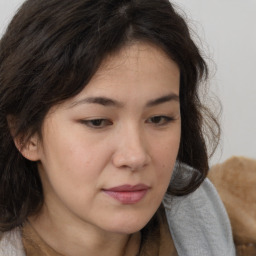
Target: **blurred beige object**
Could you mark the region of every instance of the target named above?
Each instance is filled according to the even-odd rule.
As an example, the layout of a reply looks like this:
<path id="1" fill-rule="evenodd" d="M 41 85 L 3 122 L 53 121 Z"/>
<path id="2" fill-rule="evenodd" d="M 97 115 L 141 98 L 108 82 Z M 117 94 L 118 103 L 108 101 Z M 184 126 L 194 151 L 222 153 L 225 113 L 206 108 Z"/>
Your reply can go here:
<path id="1" fill-rule="evenodd" d="M 237 250 L 237 255 L 242 256 L 256 256 L 256 160 L 250 159 L 243 157 L 233 157 L 222 164 L 218 164 L 212 167 L 208 176 L 217 189 L 227 210 L 231 223 L 235 242 Z"/>

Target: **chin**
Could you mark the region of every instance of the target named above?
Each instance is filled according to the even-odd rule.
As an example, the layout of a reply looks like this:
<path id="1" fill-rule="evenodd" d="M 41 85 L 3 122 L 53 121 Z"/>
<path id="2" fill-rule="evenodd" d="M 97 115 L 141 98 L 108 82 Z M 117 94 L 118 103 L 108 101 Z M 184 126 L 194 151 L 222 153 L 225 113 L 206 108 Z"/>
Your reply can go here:
<path id="1" fill-rule="evenodd" d="M 107 229 L 111 232 L 125 234 L 130 234 L 135 233 L 139 231 L 145 227 L 150 220 L 150 218 L 143 218 L 141 217 L 139 218 L 135 216 L 130 216 L 132 217 L 123 218 L 122 220 L 116 221 L 118 220 L 112 221 L 112 226 Z"/>
<path id="2" fill-rule="evenodd" d="M 140 231 L 145 225 L 141 226 L 124 226 L 120 227 L 120 226 L 115 228 L 111 227 L 109 231 L 109 232 L 113 233 L 124 234 L 132 234 Z"/>

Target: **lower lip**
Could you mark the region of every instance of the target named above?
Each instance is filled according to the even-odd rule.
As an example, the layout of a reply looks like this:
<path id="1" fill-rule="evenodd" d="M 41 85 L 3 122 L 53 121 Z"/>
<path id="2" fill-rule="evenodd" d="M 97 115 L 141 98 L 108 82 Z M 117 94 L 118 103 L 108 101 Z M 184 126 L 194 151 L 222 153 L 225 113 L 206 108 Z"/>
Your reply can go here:
<path id="1" fill-rule="evenodd" d="M 144 189 L 146 190 L 130 191 L 114 191 L 104 190 L 105 193 L 111 197 L 115 199 L 123 204 L 134 204 L 139 202 L 140 201 L 141 201 L 148 191 L 148 189 Z"/>

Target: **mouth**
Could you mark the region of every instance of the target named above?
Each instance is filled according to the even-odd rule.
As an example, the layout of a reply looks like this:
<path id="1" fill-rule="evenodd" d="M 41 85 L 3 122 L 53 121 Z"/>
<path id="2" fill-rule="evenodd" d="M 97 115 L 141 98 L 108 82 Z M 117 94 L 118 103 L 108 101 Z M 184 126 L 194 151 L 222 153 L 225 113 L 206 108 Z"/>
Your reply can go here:
<path id="1" fill-rule="evenodd" d="M 107 189 L 103 189 L 103 192 L 107 194 L 109 196 L 113 198 L 123 204 L 133 204 L 137 203 L 143 199 L 147 193 L 150 188 L 149 186 L 143 184 L 139 184 L 134 186 L 130 185 L 124 185 L 111 188 Z"/>

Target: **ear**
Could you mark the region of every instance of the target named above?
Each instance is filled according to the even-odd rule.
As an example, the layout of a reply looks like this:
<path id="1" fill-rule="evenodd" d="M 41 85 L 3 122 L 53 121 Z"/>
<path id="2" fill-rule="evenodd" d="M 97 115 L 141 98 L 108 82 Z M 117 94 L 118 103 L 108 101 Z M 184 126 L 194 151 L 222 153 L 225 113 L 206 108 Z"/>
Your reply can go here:
<path id="1" fill-rule="evenodd" d="M 15 130 L 16 132 L 15 118 L 12 116 L 8 116 L 7 119 L 8 125 L 15 145 L 19 152 L 27 159 L 31 161 L 37 161 L 39 160 L 39 156 L 40 140 L 38 134 L 35 134 L 31 136 L 28 140 L 24 140 L 24 137 L 20 135 L 17 135 L 16 137 Z"/>
<path id="2" fill-rule="evenodd" d="M 24 144 L 18 137 L 14 138 L 14 142 L 17 148 L 23 156 L 24 157 L 29 160 L 32 161 L 36 161 L 40 160 L 39 154 L 40 144 L 39 136 L 37 134 L 33 134 Z"/>

